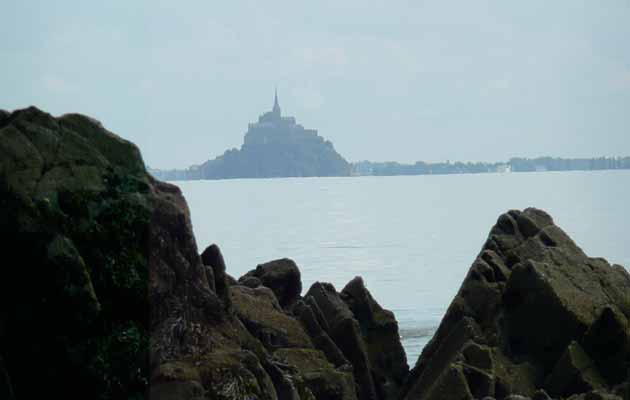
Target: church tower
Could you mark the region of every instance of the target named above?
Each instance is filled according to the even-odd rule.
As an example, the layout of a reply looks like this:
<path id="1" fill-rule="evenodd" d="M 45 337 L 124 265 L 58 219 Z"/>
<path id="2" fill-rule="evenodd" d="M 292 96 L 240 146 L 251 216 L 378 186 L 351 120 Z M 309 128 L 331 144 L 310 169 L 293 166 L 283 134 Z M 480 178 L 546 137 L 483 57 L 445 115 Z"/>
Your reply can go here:
<path id="1" fill-rule="evenodd" d="M 276 87 L 274 98 L 274 103 L 273 107 L 272 112 L 277 118 L 280 118 L 281 114 L 281 110 L 278 102 L 277 89 Z"/>

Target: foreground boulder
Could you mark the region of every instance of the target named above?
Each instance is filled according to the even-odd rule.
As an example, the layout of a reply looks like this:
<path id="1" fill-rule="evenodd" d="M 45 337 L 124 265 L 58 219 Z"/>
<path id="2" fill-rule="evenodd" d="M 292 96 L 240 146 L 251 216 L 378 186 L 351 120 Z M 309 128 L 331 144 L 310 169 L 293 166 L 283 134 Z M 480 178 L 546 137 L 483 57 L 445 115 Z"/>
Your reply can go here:
<path id="1" fill-rule="evenodd" d="M 568 398 L 593 392 L 592 396 L 620 396 L 615 398 L 627 398 L 630 373 L 630 333 L 627 328 L 630 315 L 630 275 L 622 266 L 608 264 L 604 259 L 588 257 L 553 221 L 549 215 L 537 209 L 512 211 L 500 216 L 435 334 L 420 356 L 403 389 L 404 399 L 471 399 L 489 396 L 500 399 L 518 395 L 538 398 L 542 390 L 555 398 Z"/>
<path id="2" fill-rule="evenodd" d="M 0 361 L 0 397 L 13 396 L 17 399 L 50 397 L 79 398 L 124 398 L 144 395 L 148 381 L 149 305 L 147 294 L 151 236 L 164 223 L 156 204 L 178 189 L 154 181 L 146 172 L 138 149 L 132 144 L 105 130 L 98 121 L 74 113 L 57 118 L 32 107 L 10 113 L 0 113 L 0 237 L 4 262 L 0 271 Z"/>

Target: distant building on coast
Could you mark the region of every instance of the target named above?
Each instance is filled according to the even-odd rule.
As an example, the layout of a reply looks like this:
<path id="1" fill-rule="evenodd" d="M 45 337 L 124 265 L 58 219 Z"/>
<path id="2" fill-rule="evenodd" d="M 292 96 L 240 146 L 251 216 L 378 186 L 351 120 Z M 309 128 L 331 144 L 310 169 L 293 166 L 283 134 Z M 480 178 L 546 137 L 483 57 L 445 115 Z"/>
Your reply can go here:
<path id="1" fill-rule="evenodd" d="M 248 178 L 337 176 L 350 176 L 351 165 L 340 155 L 336 152 L 332 143 L 318 135 L 316 129 L 306 129 L 292 117 L 282 115 L 276 90 L 272 109 L 259 117 L 257 122 L 249 124 L 241 149 L 229 149 L 222 155 L 197 166 L 185 170 L 165 171 L 152 170 L 153 174 L 162 179 L 170 179 L 174 180 Z"/>

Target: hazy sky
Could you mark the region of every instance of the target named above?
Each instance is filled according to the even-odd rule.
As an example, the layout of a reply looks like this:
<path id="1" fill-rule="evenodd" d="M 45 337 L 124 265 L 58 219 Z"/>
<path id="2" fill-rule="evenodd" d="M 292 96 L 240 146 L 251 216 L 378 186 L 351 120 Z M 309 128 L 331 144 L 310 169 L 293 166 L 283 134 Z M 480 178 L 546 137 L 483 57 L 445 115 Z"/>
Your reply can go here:
<path id="1" fill-rule="evenodd" d="M 247 124 L 272 107 L 273 89 L 277 85 L 283 114 L 295 116 L 305 127 L 317 129 L 351 162 L 366 159 L 377 161 L 502 160 L 514 156 L 550 155 L 568 157 L 630 155 L 630 0 L 586 1 L 379 1 L 258 1 L 60 1 L 11 0 L 2 6 L 3 21 L 0 25 L 0 108 L 11 110 L 33 104 L 56 115 L 75 111 L 100 119 L 107 128 L 138 144 L 148 165 L 161 168 L 184 167 L 222 154 L 227 148 L 240 147 Z"/>

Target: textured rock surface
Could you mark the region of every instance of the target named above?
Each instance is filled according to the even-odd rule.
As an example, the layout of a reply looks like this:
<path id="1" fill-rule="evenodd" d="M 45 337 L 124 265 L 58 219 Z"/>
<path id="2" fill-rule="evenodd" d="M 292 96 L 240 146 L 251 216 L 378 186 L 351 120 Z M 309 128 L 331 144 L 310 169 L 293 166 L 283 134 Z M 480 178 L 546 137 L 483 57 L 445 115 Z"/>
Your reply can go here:
<path id="1" fill-rule="evenodd" d="M 275 294 L 281 306 L 286 307 L 292 305 L 298 298 L 302 291 L 301 276 L 300 272 L 296 264 L 292 260 L 284 258 L 258 265 L 254 270 L 250 271 L 238 280 L 243 284 L 254 285 L 252 278 L 258 278 L 261 284 L 271 289 Z"/>
<path id="2" fill-rule="evenodd" d="M 150 227 L 162 186 L 147 175 L 139 151 L 135 146 L 105 130 L 97 121 L 75 114 L 54 118 L 35 107 L 0 115 L 0 236 L 4 262 L 0 271 L 0 355 L 4 361 L 0 381 L 8 380 L 17 399 L 48 397 L 123 398 L 143 395 L 147 386 L 148 371 L 149 311 L 147 293 Z"/>
<path id="3" fill-rule="evenodd" d="M 315 282 L 310 288 L 306 296 L 314 299 L 326 320 L 329 327 L 330 336 L 353 367 L 355 380 L 358 390 L 359 400 L 378 399 L 375 387 L 366 345 L 358 323 L 350 309 L 344 302 L 331 284 Z"/>
<path id="4" fill-rule="evenodd" d="M 630 374 L 630 363 L 628 321 L 630 314 L 630 274 L 620 266 L 610 265 L 603 259 L 589 257 L 554 223 L 549 215 L 537 209 L 511 211 L 500 216 L 435 334 L 412 370 L 403 390 L 405 399 L 480 398 L 487 396 L 500 399 L 509 395 L 540 396 L 539 388 L 556 397 L 568 397 L 598 391 L 602 393 L 621 393 L 626 387 Z"/>
<path id="5" fill-rule="evenodd" d="M 397 321 L 391 312 L 383 309 L 373 298 L 360 277 L 356 277 L 345 286 L 341 293 L 341 297 L 348 306 L 359 323 L 369 359 L 376 388 L 380 398 L 387 399 L 398 399 L 399 392 L 409 371 L 404 350 L 401 344 Z"/>

